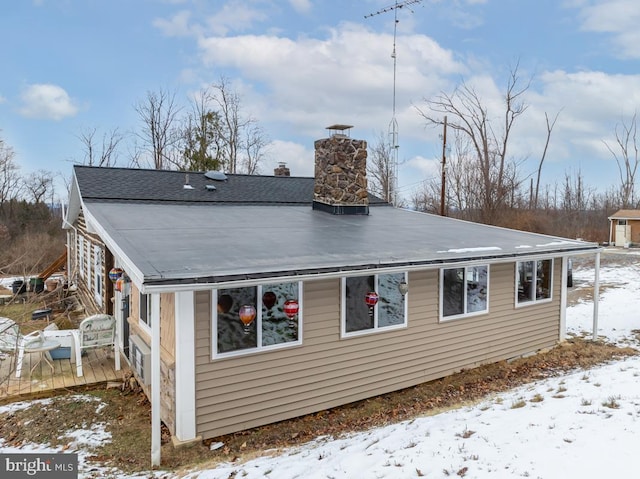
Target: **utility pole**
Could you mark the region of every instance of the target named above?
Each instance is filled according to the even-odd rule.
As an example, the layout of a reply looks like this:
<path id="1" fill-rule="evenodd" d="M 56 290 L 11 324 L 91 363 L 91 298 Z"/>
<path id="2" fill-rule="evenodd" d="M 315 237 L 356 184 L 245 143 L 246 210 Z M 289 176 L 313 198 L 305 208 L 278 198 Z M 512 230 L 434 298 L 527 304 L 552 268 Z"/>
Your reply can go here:
<path id="1" fill-rule="evenodd" d="M 442 163 L 442 168 L 441 191 L 441 196 L 440 215 L 445 216 L 446 189 L 446 144 L 447 122 L 447 117 L 445 114 L 444 119 L 443 127 L 444 125 L 443 136 Z"/>
<path id="2" fill-rule="evenodd" d="M 389 142 L 389 147 L 393 157 L 392 178 L 388 178 L 387 183 L 387 199 L 390 200 L 393 195 L 392 202 L 394 206 L 397 206 L 398 172 L 398 151 L 399 147 L 398 138 L 398 123 L 396 117 L 396 68 L 397 64 L 396 47 L 397 25 L 399 21 L 397 17 L 398 10 L 408 6 L 422 2 L 424 0 L 406 0 L 400 2 L 396 0 L 394 4 L 364 16 L 364 18 L 368 18 L 392 11 L 394 12 L 394 23 L 393 48 L 391 56 L 393 59 L 393 90 L 392 113 L 392 118 L 388 128 Z M 393 181 L 393 191 L 389 191 L 391 188 L 391 181 Z"/>

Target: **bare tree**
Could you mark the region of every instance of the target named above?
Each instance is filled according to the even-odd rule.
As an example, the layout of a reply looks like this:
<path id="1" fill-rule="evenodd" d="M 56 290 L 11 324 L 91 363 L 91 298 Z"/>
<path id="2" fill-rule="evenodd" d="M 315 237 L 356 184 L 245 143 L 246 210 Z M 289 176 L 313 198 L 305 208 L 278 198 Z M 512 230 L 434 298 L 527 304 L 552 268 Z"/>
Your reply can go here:
<path id="1" fill-rule="evenodd" d="M 438 214 L 440 205 L 439 202 L 440 186 L 432 179 L 423 182 L 420 188 L 413 192 L 410 197 L 410 202 L 411 208 L 417 211 L 426 212 L 436 214 Z"/>
<path id="2" fill-rule="evenodd" d="M 474 166 L 479 171 L 481 180 L 479 192 L 482 204 L 482 222 L 493 223 L 500 208 L 506 204 L 513 195 L 512 186 L 518 183 L 514 164 L 509 165 L 508 146 L 513 125 L 517 118 L 526 111 L 527 106 L 522 102 L 522 97 L 529 87 L 530 83 L 520 87 L 517 66 L 510 73 L 503 100 L 502 125 L 498 130 L 494 129 L 492 122 L 492 115 L 476 90 L 464 82 L 451 94 L 442 93 L 434 99 L 425 99 L 427 110 L 416 108 L 418 112 L 430 126 L 440 126 L 444 124 L 443 115 L 448 116 L 448 127 L 465 135 L 471 143 L 474 154 Z"/>
<path id="3" fill-rule="evenodd" d="M 249 116 L 244 116 L 241 107 L 241 100 L 238 94 L 231 90 L 228 79 L 222 76 L 218 84 L 213 85 L 212 100 L 215 105 L 219 120 L 219 129 L 218 134 L 222 151 L 222 156 L 225 169 L 231 173 L 236 173 L 243 168 L 245 173 L 252 174 L 258 170 L 258 164 L 264 157 L 264 148 L 268 142 L 263 129 L 256 126 L 257 120 Z"/>
<path id="4" fill-rule="evenodd" d="M 249 124 L 245 130 L 245 136 L 243 146 L 244 150 L 244 154 L 241 161 L 243 171 L 248 174 L 253 175 L 259 173 L 259 166 L 266 155 L 266 149 L 268 141 L 263 129 L 260 125 L 254 124 Z"/>
<path id="5" fill-rule="evenodd" d="M 549 145 L 552 132 L 558 117 L 559 113 L 556 114 L 552 121 L 550 121 L 548 116 L 545 111 L 545 115 L 546 125 L 547 131 L 545 144 L 541 158 L 539 162 L 538 167 L 536 178 L 536 184 L 531 207 L 536 208 L 538 207 L 539 192 L 540 186 L 540 182 L 543 164 L 545 160 Z"/>
<path id="6" fill-rule="evenodd" d="M 3 139 L 0 138 L 0 205 L 19 196 L 21 187 L 19 168 L 15 161 L 15 153 L 13 149 L 5 143 Z"/>
<path id="7" fill-rule="evenodd" d="M 213 86 L 214 90 L 213 99 L 217 105 L 221 126 L 219 134 L 223 140 L 223 148 L 226 168 L 231 173 L 237 173 L 238 153 L 240 148 L 241 136 L 240 130 L 245 127 L 248 121 L 240 118 L 240 98 L 235 92 L 231 91 L 228 81 L 225 77 L 221 77 L 219 83 Z"/>
<path id="8" fill-rule="evenodd" d="M 103 134 L 101 141 L 96 138 L 97 132 L 97 128 L 87 128 L 77 136 L 83 146 L 84 157 L 82 163 L 84 165 L 106 167 L 114 166 L 117 162 L 118 156 L 118 148 L 124 137 L 116 128 L 108 132 Z"/>
<path id="9" fill-rule="evenodd" d="M 615 129 L 616 143 L 617 145 L 616 150 L 605 141 L 604 143 L 615 159 L 618 167 L 620 178 L 619 200 L 621 208 L 636 208 L 635 180 L 638 166 L 640 159 L 638 153 L 637 122 L 637 111 L 632 117 L 630 123 L 626 124 L 623 120 L 622 124 L 617 124 Z"/>
<path id="10" fill-rule="evenodd" d="M 23 181 L 23 187 L 28 196 L 27 200 L 37 204 L 43 202 L 43 201 L 47 194 L 52 194 L 53 190 L 53 175 L 51 172 L 41 169 L 28 175 Z"/>
<path id="11" fill-rule="evenodd" d="M 370 149 L 370 155 L 368 162 L 367 170 L 369 190 L 374 194 L 382 198 L 388 203 L 392 203 L 395 196 L 395 181 L 394 160 L 392 156 L 392 148 L 385 136 L 385 133 L 380 132 L 374 144 Z M 422 197 L 424 192 L 420 192 L 417 197 L 412 198 L 412 202 L 416 205 L 416 201 L 420 202 L 419 197 Z"/>
<path id="12" fill-rule="evenodd" d="M 180 138 L 177 122 L 180 110 L 175 103 L 175 93 L 170 93 L 161 89 L 157 92 L 148 91 L 145 101 L 139 102 L 135 108 L 143 124 L 137 136 L 142 140 L 144 149 L 151 155 L 154 169 L 168 169 L 180 163 L 175 150 Z"/>

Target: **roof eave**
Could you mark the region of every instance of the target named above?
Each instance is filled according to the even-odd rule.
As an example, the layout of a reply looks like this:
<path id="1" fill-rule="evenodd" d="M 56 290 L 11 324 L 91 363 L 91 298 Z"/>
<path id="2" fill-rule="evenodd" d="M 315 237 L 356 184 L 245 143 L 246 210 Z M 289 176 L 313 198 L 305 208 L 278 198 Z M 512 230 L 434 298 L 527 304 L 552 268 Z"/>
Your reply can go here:
<path id="1" fill-rule="evenodd" d="M 146 294 L 154 293 L 204 290 L 216 288 L 247 286 L 257 285 L 271 279 L 276 279 L 282 282 L 297 281 L 313 279 L 326 279 L 339 278 L 348 273 L 360 274 L 373 273 L 389 273 L 439 268 L 463 264 L 490 264 L 523 258 L 535 259 L 540 258 L 553 258 L 599 253 L 604 249 L 596 244 L 589 244 L 584 247 L 578 248 L 560 248 L 552 250 L 495 255 L 471 256 L 455 258 L 454 257 L 416 261 L 407 261 L 395 263 L 368 264 L 301 270 L 271 271 L 190 278 L 145 278 L 142 285 L 142 292 Z"/>

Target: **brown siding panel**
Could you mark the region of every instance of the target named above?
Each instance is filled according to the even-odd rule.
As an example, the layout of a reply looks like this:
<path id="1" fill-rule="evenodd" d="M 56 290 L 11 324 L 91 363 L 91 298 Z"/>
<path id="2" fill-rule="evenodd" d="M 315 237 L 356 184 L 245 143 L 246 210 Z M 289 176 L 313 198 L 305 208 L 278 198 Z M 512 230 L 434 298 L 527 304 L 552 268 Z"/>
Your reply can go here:
<path id="1" fill-rule="evenodd" d="M 458 320 L 440 322 L 438 317 L 439 287 L 439 272 L 435 270 L 412 272 L 409 276 L 409 323 L 408 328 L 340 340 L 340 281 L 335 279 L 306 282 L 304 286 L 303 346 L 211 361 L 211 330 L 210 295 L 206 292 L 196 293 L 196 400 L 198 433 L 207 438 L 317 411 L 407 387 L 448 375 L 461 369 L 520 355 L 555 345 L 559 336 L 561 263 L 555 261 L 554 292 L 552 301 L 515 309 L 514 263 L 492 265 L 490 271 L 490 313 Z"/>

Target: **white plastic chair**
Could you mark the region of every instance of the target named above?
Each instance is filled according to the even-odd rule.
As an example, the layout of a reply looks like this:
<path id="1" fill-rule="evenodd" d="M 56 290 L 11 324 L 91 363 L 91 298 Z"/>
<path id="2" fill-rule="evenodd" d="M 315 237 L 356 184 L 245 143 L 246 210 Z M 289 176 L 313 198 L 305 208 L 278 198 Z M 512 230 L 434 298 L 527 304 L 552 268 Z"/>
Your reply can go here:
<path id="1" fill-rule="evenodd" d="M 0 351 L 8 353 L 13 353 L 17 352 L 16 368 L 15 377 L 20 378 L 24 359 L 25 349 L 28 344 L 42 340 L 42 331 L 34 331 L 26 335 L 22 335 L 17 324 L 11 319 L 4 317 L 0 317 Z"/>
<path id="2" fill-rule="evenodd" d="M 73 331 L 75 346 L 77 377 L 83 376 L 82 360 L 81 356 L 83 351 L 91 349 L 106 348 L 113 348 L 115 359 L 115 369 L 120 371 L 120 356 L 117 350 L 116 322 L 115 317 L 105 314 L 97 314 L 84 319 L 80 324 L 78 329 Z"/>
<path id="3" fill-rule="evenodd" d="M 17 350 L 21 336 L 18 325 L 12 319 L 4 317 L 0 317 L 0 352 L 12 353 Z"/>

